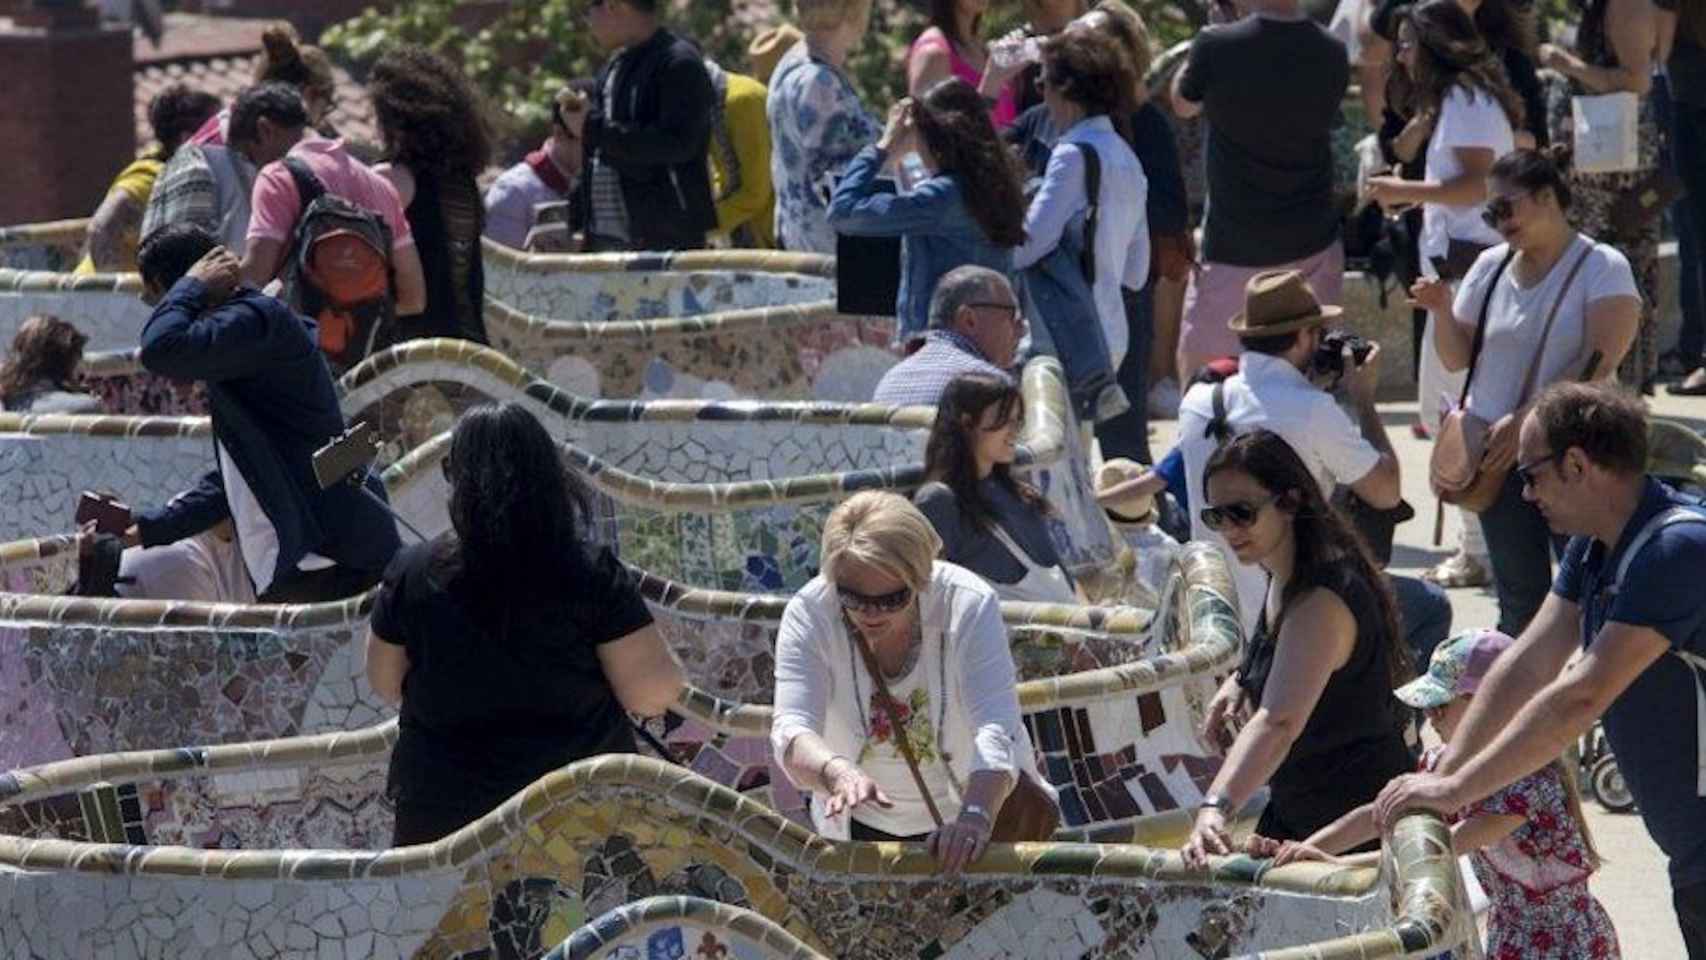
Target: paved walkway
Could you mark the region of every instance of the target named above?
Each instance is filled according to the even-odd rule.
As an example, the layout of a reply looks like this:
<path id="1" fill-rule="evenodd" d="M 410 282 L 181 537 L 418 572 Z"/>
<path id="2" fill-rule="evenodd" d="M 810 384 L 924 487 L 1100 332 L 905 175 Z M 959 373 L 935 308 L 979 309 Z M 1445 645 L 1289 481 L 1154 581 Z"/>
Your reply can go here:
<path id="1" fill-rule="evenodd" d="M 1597 847 L 1606 861 L 1590 884 L 1608 910 L 1617 928 L 1623 957 L 1627 960 L 1668 960 L 1685 956 L 1671 904 L 1664 857 L 1650 838 L 1638 814 L 1610 815 L 1591 800 L 1584 804 Z M 1458 534 L 1454 512 L 1448 510 L 1441 548 L 1433 547 L 1434 502 L 1427 486 L 1428 443 L 1415 439 L 1409 428 L 1416 418 L 1415 403 L 1384 403 L 1379 406 L 1402 464 L 1402 484 L 1405 498 L 1417 508 L 1418 518 L 1398 528 L 1391 570 L 1415 576 L 1449 554 Z M 1490 590 L 1462 589 L 1451 591 L 1454 613 L 1454 630 L 1497 623 L 1497 604 Z M 1651 401 L 1656 415 L 1689 419 L 1696 430 L 1706 430 L 1706 399 L 1670 397 L 1662 392 Z M 1169 449 L 1175 438 L 1176 422 L 1156 422 L 1152 443 L 1157 456 Z"/>

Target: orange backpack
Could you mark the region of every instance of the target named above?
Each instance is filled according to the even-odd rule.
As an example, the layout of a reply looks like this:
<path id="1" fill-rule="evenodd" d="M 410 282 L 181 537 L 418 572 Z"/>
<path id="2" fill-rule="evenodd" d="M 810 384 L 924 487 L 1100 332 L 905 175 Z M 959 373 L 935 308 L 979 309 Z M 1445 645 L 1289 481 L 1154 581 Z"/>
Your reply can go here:
<path id="1" fill-rule="evenodd" d="M 376 214 L 328 192 L 306 164 L 296 157 L 285 157 L 284 164 L 294 180 L 303 205 L 293 233 L 291 252 L 287 257 L 284 278 L 284 297 L 295 309 L 317 321 L 319 344 L 338 372 L 360 363 L 374 348 L 384 327 L 393 319 L 393 278 L 390 260 L 391 233 L 388 225 Z"/>

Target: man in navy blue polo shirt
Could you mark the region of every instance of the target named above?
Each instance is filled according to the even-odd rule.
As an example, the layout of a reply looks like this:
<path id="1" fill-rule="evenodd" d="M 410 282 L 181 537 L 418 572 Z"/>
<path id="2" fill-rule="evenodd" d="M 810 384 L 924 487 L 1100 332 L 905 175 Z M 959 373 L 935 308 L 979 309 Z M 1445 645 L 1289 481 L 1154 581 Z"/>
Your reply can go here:
<path id="1" fill-rule="evenodd" d="M 1493 665 L 1435 773 L 1404 776 L 1389 786 L 1376 803 L 1381 823 L 1416 806 L 1453 813 L 1551 762 L 1600 719 L 1650 833 L 1668 858 L 1674 905 L 1691 960 L 1706 958 L 1706 715 L 1706 588 L 1706 510 L 1645 474 L 1648 426 L 1639 399 L 1605 385 L 1557 384 L 1544 393 L 1520 429 L 1518 468 L 1527 498 L 1536 503 L 1553 531 L 1572 536 L 1550 595 L 1516 644 Z M 1579 647 L 1582 658 L 1566 672 L 1565 663 Z"/>

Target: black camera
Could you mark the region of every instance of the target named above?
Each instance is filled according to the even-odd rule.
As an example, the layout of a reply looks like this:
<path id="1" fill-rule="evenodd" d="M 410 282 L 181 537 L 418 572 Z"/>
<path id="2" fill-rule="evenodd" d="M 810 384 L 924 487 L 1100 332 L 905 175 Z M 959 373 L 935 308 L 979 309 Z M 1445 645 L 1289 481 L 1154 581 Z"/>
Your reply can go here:
<path id="1" fill-rule="evenodd" d="M 1354 364 L 1361 367 L 1375 348 L 1373 342 L 1347 330 L 1334 329 L 1325 332 L 1310 362 L 1310 368 L 1317 375 L 1336 385 L 1345 373 L 1344 352 L 1349 349 Z"/>

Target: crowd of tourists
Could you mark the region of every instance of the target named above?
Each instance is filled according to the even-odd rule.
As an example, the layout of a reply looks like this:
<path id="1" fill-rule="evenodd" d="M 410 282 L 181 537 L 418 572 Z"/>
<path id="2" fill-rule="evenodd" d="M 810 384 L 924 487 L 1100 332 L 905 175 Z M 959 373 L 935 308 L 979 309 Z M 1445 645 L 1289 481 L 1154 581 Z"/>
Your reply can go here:
<path id="1" fill-rule="evenodd" d="M 837 254 L 841 284 L 892 290 L 897 362 L 875 388 L 876 403 L 935 406 L 917 491 L 857 493 L 826 518 L 819 573 L 789 600 L 776 641 L 773 755 L 826 837 L 924 841 L 946 872 L 964 869 L 993 841 L 1047 838 L 1059 814 L 1021 714 L 1001 602 L 1089 603 L 1042 495 L 1018 465 L 1027 410 L 1017 371 L 1039 354 L 1058 359 L 1113 531 L 1140 550 L 1205 540 L 1225 555 L 1247 644 L 1208 706 L 1203 736 L 1226 751 L 1181 854 L 1190 866 L 1239 849 L 1280 862 L 1358 857 L 1404 812 L 1438 810 L 1489 899 L 1489 956 L 1617 957 L 1616 929 L 1586 887 L 1599 862 L 1563 752 L 1601 722 L 1650 832 L 1668 859 L 1676 915 L 1691 958 L 1706 953 L 1706 601 L 1690 585 L 1706 567 L 1706 506 L 1649 469 L 1647 392 L 1706 396 L 1702 232 L 1706 227 L 1706 8 L 1697 0 L 1587 0 L 1564 47 L 1525 0 L 1345 0 L 1337 33 L 1288 0 L 1218 0 L 1186 52 L 1158 70 L 1148 25 L 1124 0 L 1026 0 L 1022 29 L 990 37 L 987 0 L 934 0 L 904 59 L 907 94 L 877 119 L 847 69 L 870 26 L 870 0 L 796 0 L 795 23 L 765 31 L 739 74 L 664 25 L 657 0 L 605 0 L 587 6 L 584 29 L 609 56 L 596 76 L 554 96 L 547 139 L 481 189 L 497 150 L 478 94 L 454 62 L 417 46 L 388 50 L 367 78 L 383 141 L 375 153 L 338 138 L 330 61 L 283 26 L 267 30 L 253 83 L 229 104 L 177 85 L 149 107 L 157 144 L 122 170 L 91 220 L 80 271 L 137 270 L 152 313 L 139 338 L 146 371 L 204 386 L 215 437 L 210 469 L 195 487 L 91 541 L 81 592 L 227 602 L 312 602 L 376 591 L 367 680 L 403 717 L 389 775 L 399 845 L 435 840 L 470 822 L 549 769 L 599 753 L 630 752 L 685 682 L 628 569 L 593 535 L 587 491 L 533 415 L 514 403 L 475 408 L 459 418 L 444 463 L 450 532 L 404 547 L 374 473 L 322 487 L 311 458 L 345 429 L 333 377 L 387 344 L 430 335 L 485 341 L 482 238 L 533 252 L 673 251 L 714 245 Z M 1393 527 L 1414 514 L 1376 397 L 1382 373 L 1409 361 L 1418 371 L 1418 437 L 1433 441 L 1428 488 L 1463 520 L 1456 553 L 1419 579 L 1389 573 Z M 21 324 L 0 372 L 0 409 L 40 413 L 99 412 L 77 375 L 87 340 L 69 322 L 43 315 Z M 1414 310 L 1411 358 L 1345 331 L 1343 276 L 1372 224 Z M 1660 353 L 1658 240 L 1667 209 L 1679 242 L 1682 334 Z M 1373 126 L 1354 186 L 1336 175 L 1333 143 L 1354 75 Z M 1498 622 L 1453 634 L 1449 588 L 1491 584 Z M 1152 455 L 1148 417 L 1163 380 L 1183 385 L 1175 449 Z M 1266 788 L 1252 832 L 1237 817 Z"/>

